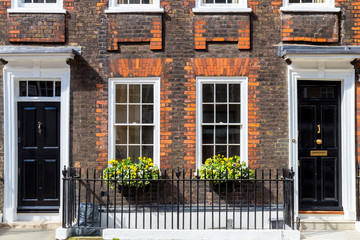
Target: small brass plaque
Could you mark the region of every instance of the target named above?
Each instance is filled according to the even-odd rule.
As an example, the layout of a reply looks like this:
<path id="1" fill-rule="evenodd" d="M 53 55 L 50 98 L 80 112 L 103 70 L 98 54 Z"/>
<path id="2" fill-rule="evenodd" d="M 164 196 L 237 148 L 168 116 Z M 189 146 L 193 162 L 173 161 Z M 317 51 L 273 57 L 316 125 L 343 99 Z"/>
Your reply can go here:
<path id="1" fill-rule="evenodd" d="M 314 150 L 310 151 L 310 156 L 328 156 L 328 151 L 326 150 Z"/>

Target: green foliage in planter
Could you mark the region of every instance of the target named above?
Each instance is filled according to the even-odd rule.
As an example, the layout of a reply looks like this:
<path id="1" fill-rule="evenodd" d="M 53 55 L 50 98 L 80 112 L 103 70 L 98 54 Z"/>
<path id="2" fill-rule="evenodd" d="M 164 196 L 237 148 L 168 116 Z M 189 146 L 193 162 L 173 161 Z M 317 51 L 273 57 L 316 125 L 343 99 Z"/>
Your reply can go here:
<path id="1" fill-rule="evenodd" d="M 139 157 L 139 163 L 134 163 L 130 157 L 129 158 L 120 160 L 113 160 L 109 161 L 110 166 L 103 170 L 103 180 L 111 180 L 112 185 L 111 186 L 113 189 L 116 182 L 121 186 L 128 187 L 143 187 L 150 184 L 150 181 L 146 181 L 149 179 L 158 179 L 161 177 L 161 173 L 159 169 L 154 164 L 152 158 L 143 157 Z"/>
<path id="2" fill-rule="evenodd" d="M 213 179 L 217 180 L 230 179 L 254 179 L 254 170 L 249 169 L 245 162 L 241 161 L 239 156 L 235 156 L 228 158 L 224 157 L 219 154 L 214 156 L 211 158 L 206 159 L 205 164 L 202 165 L 199 170 L 199 175 L 200 179 Z M 215 185 L 224 181 L 214 181 Z"/>

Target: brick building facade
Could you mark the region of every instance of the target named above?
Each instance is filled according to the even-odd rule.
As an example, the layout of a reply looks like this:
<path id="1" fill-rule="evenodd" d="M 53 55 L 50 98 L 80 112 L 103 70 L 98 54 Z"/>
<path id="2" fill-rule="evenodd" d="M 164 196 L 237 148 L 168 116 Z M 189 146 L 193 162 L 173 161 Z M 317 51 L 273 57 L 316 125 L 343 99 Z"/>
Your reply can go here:
<path id="1" fill-rule="evenodd" d="M 5 180 L 1 187 L 0 201 L 6 221 L 21 220 L 21 214 L 17 212 L 17 193 L 9 190 L 19 185 L 11 176 L 17 172 L 17 132 L 7 128 L 18 126 L 15 123 L 20 106 L 9 102 L 41 101 L 41 95 L 30 95 L 31 85 L 38 81 L 54 81 L 52 87 L 56 88 L 56 79 L 61 79 L 61 97 L 54 95 L 61 103 L 59 131 L 67 137 L 61 136 L 60 168 L 55 172 L 60 180 L 60 170 L 65 165 L 87 168 L 103 169 L 122 147 L 113 142 L 117 118 L 113 96 L 117 85 L 125 84 L 128 92 L 132 83 L 136 86 L 159 84 L 159 95 L 154 94 L 157 103 L 151 103 L 158 122 L 154 123 L 158 136 L 149 144 L 150 154 L 161 168 L 197 168 L 201 163 L 203 145 L 200 120 L 202 101 L 199 96 L 202 92 L 201 80 L 209 84 L 229 84 L 227 89 L 238 84 L 247 88 L 245 99 L 246 108 L 241 108 L 241 114 L 247 122 L 241 122 L 240 136 L 245 138 L 245 147 L 241 144 L 239 153 L 251 168 L 297 168 L 297 138 L 295 134 L 297 106 L 292 100 L 297 88 L 290 84 L 291 76 L 300 76 L 299 80 L 337 81 L 345 83 L 345 78 L 330 75 L 344 71 L 347 87 L 349 103 L 355 109 L 343 109 L 339 117 L 344 125 L 350 115 L 348 129 L 341 128 L 342 138 L 350 137 L 346 155 L 342 155 L 340 176 L 344 177 L 344 171 L 349 171 L 349 179 L 342 179 L 341 183 L 350 186 L 349 195 L 351 199 L 342 199 L 342 204 L 337 210 L 342 209 L 346 219 L 355 220 L 355 155 L 358 162 L 358 146 L 360 114 L 359 92 L 360 86 L 355 75 L 359 53 L 359 2 L 350 0 L 325 1 L 320 4 L 287 4 L 287 0 L 260 1 L 248 0 L 245 7 L 231 8 L 233 4 L 221 4 L 208 7 L 197 0 L 162 0 L 152 9 L 134 7 L 123 9 L 113 0 L 57 0 L 57 6 L 38 10 L 16 0 L 0 0 L 0 56 L 3 60 L 1 78 L 4 83 L 1 93 L 0 168 Z M 147 152 L 145 145 L 130 151 L 131 144 L 127 138 L 125 154 Z M 17 96 L 19 84 L 25 84 L 26 94 Z M 315 74 L 302 77 L 302 73 L 291 73 L 304 70 Z M 142 102 L 137 105 L 144 109 L 147 105 Z M 23 82 L 12 86 L 11 81 Z M 128 119 L 126 129 L 132 128 Z M 132 105 L 127 101 L 128 112 Z M 356 94 L 355 102 L 350 99 Z M 9 89 L 4 88 L 8 81 Z M 66 113 L 63 104 L 67 104 Z M 52 78 L 52 71 L 57 77 Z"/>

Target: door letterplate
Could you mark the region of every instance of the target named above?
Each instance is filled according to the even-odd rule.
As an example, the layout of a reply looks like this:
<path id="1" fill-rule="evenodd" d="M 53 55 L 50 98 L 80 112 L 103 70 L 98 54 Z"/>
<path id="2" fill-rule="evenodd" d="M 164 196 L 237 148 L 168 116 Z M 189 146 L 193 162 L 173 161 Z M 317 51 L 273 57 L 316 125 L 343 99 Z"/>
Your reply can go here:
<path id="1" fill-rule="evenodd" d="M 310 151 L 310 156 L 328 156 L 328 151 L 326 150 L 314 150 Z"/>

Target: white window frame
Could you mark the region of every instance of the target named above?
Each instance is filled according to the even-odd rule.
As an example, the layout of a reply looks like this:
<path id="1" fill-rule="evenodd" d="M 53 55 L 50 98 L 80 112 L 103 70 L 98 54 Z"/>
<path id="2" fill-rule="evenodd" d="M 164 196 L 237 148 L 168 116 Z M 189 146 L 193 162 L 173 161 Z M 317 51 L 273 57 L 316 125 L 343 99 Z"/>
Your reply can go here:
<path id="1" fill-rule="evenodd" d="M 158 13 L 163 13 L 164 9 L 160 7 L 160 0 L 153 0 L 153 4 L 119 4 L 118 5 L 117 0 L 109 0 L 109 9 L 105 10 L 105 13 L 134 13 L 139 12 Z"/>
<path id="2" fill-rule="evenodd" d="M 248 8 L 248 5 L 247 0 L 239 0 L 239 3 L 235 4 L 207 4 L 203 3 L 203 0 L 196 0 L 196 4 L 194 9 L 193 7 L 192 11 L 195 13 L 213 13 L 224 12 L 226 13 L 237 12 L 249 13 L 253 10 L 250 8 Z"/>
<path id="3" fill-rule="evenodd" d="M 335 0 L 327 0 L 323 3 L 289 3 L 289 0 L 283 0 L 283 7 L 280 8 L 281 11 L 286 12 L 339 12 L 341 8 L 336 8 L 335 5 Z"/>
<path id="4" fill-rule="evenodd" d="M 59 0 L 55 3 L 22 3 L 22 0 L 11 0 L 11 9 L 6 10 L 10 13 L 66 13 L 66 10 L 64 10 L 63 5 L 63 0 Z"/>
<path id="5" fill-rule="evenodd" d="M 203 120 L 202 111 L 202 101 L 203 97 L 202 86 L 204 84 L 220 84 L 218 83 L 227 84 L 241 84 L 240 92 L 241 96 L 241 124 L 240 133 L 241 137 L 240 142 L 240 155 L 241 161 L 248 163 L 248 78 L 241 76 L 237 77 L 197 77 L 196 80 L 196 157 L 197 155 L 196 167 L 199 168 L 202 164 L 202 124 Z"/>
<path id="6" fill-rule="evenodd" d="M 147 77 L 145 78 L 109 78 L 109 103 L 108 132 L 108 160 L 109 162 L 112 158 L 115 159 L 115 123 L 116 111 L 115 107 L 116 99 L 116 84 L 152 84 L 154 87 L 154 107 L 153 111 L 154 115 L 154 127 L 153 158 L 154 164 L 158 167 L 160 167 L 160 78 L 152 78 Z"/>

